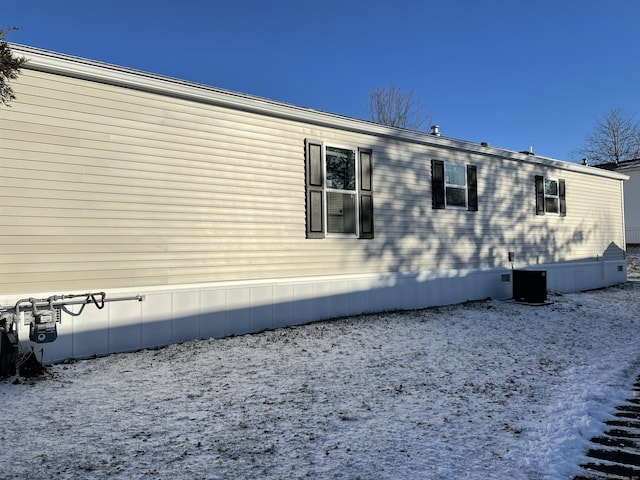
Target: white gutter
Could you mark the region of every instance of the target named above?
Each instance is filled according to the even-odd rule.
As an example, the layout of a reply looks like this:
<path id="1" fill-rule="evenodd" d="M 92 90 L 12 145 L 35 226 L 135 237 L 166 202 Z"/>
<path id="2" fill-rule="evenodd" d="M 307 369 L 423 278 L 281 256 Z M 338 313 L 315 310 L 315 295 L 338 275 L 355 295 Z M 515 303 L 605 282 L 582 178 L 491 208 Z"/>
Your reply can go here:
<path id="1" fill-rule="evenodd" d="M 426 133 L 389 127 L 367 121 L 297 106 L 267 99 L 137 70 L 27 46 L 9 43 L 9 47 L 14 55 L 24 57 L 27 61 L 21 68 L 39 71 L 150 92 L 248 112 L 365 134 L 443 148 L 461 150 L 489 156 L 497 156 L 513 160 L 540 164 L 566 170 L 576 171 L 581 173 L 622 180 L 628 180 L 628 176 L 613 172 L 554 159 L 480 144 Z"/>

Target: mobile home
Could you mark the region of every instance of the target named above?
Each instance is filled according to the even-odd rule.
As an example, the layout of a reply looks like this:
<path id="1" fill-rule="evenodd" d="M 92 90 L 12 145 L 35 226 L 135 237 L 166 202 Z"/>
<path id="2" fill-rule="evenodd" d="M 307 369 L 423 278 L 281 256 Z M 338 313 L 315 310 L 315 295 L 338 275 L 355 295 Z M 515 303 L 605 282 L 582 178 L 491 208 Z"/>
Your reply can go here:
<path id="1" fill-rule="evenodd" d="M 10 108 L 0 108 L 0 304 L 9 305 L 23 298 L 98 290 L 113 296 L 143 295 L 145 301 L 112 303 L 76 316 L 63 312 L 56 342 L 44 344 L 45 360 L 51 361 L 153 347 L 193 339 L 241 334 L 347 315 L 397 309 L 413 309 L 485 298 L 510 298 L 512 291 L 512 269 L 544 269 L 550 290 L 573 291 L 618 284 L 626 280 L 622 174 L 430 133 L 409 131 L 34 48 L 12 44 L 14 54 L 28 59 L 13 87 L 17 98 Z"/>
<path id="2" fill-rule="evenodd" d="M 624 186 L 624 209 L 625 231 L 625 240 L 627 245 L 631 245 L 640 246 L 640 210 L 637 205 L 640 205 L 640 159 L 634 159 L 617 162 L 595 165 L 596 167 L 620 173 L 629 177 Z"/>

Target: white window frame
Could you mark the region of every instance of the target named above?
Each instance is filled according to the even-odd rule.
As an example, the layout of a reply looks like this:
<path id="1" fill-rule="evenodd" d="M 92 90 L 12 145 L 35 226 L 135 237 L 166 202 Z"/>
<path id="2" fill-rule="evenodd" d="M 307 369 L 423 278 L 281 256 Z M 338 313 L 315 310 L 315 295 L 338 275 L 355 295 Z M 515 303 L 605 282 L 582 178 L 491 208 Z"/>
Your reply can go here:
<path id="1" fill-rule="evenodd" d="M 444 164 L 444 170 L 445 208 L 450 209 L 454 209 L 467 210 L 468 206 L 468 195 L 467 170 L 466 165 L 461 165 L 456 163 L 445 161 Z M 454 188 L 459 189 L 464 191 L 464 205 L 450 205 L 448 201 L 447 192 L 447 188 Z M 456 167 L 462 169 L 464 177 L 463 184 L 453 184 L 447 182 L 447 170 L 453 167 Z"/>
<path id="2" fill-rule="evenodd" d="M 560 184 L 559 179 L 555 178 L 551 178 L 543 177 L 544 199 L 544 204 L 545 214 L 556 215 L 560 216 Z M 555 182 L 556 188 L 556 195 L 547 194 L 547 182 Z M 547 208 L 547 198 L 556 200 L 556 211 L 549 211 Z"/>
<path id="3" fill-rule="evenodd" d="M 323 171 L 325 188 L 324 189 L 325 210 L 324 215 L 325 235 L 328 237 L 351 238 L 359 238 L 360 219 L 359 218 L 360 212 L 359 197 L 358 193 L 360 189 L 359 168 L 358 149 L 352 147 L 335 144 L 325 144 L 322 150 L 324 169 Z M 327 177 L 327 149 L 331 148 L 350 151 L 354 154 L 354 165 L 355 185 L 354 190 L 347 190 L 332 188 L 328 186 Z M 354 233 L 329 232 L 329 193 L 336 193 L 353 195 L 354 199 Z"/>

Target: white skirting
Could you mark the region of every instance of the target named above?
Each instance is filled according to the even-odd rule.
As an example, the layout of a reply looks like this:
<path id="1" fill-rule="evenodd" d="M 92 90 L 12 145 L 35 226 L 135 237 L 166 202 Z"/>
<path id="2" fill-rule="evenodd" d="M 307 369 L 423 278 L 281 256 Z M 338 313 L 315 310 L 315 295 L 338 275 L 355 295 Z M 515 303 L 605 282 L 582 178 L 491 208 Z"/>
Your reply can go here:
<path id="1" fill-rule="evenodd" d="M 631 227 L 627 226 L 625 234 L 625 240 L 627 245 L 640 245 L 640 228 L 636 227 Z"/>
<path id="2" fill-rule="evenodd" d="M 313 322 L 318 320 L 383 311 L 416 309 L 488 298 L 505 299 L 512 297 L 512 280 L 511 269 L 497 269 L 375 274 L 352 276 L 310 277 L 280 280 L 219 283 L 177 286 L 170 288 L 155 287 L 107 291 L 107 297 L 123 297 L 140 294 L 144 296 L 144 302 L 128 301 L 106 303 L 101 311 L 88 304 L 80 316 L 75 317 L 63 312 L 57 340 L 51 343 L 37 344 L 28 341 L 28 326 L 22 325 L 19 333 L 24 349 L 33 346 L 39 355 L 42 348 L 45 362 L 55 362 L 70 358 L 81 358 L 162 346 L 194 339 L 229 336 Z M 603 287 L 626 282 L 626 260 L 599 260 L 532 266 L 532 268 L 547 270 L 547 289 L 554 291 L 569 292 Z M 53 292 L 45 294 L 28 294 L 2 298 L 2 306 L 26 297 L 45 297 L 66 292 Z M 70 310 L 77 311 L 79 307 L 74 305 Z"/>

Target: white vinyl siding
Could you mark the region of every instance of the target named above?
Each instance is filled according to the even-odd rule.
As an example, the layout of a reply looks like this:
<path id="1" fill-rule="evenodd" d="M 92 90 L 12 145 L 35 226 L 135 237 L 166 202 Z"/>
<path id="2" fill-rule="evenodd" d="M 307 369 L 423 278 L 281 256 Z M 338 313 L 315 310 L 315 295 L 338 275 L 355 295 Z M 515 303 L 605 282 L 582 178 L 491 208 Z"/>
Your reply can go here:
<path id="1" fill-rule="evenodd" d="M 625 182 L 624 188 L 625 206 L 625 217 L 626 239 L 627 244 L 640 244 L 640 210 L 637 205 L 640 205 L 640 167 L 634 167 L 636 168 L 620 171 L 630 176 L 629 181 Z"/>
<path id="2" fill-rule="evenodd" d="M 61 284 L 104 286 L 186 283 L 274 275 L 285 264 L 291 275 L 295 270 L 295 253 L 281 251 L 288 239 L 296 238 L 304 228 L 301 155 L 282 138 L 286 129 L 275 120 L 254 116 L 251 126 L 246 114 L 74 79 L 26 71 L 16 89 L 25 101 L 45 105 L 41 107 L 19 104 L 4 113 L 8 117 L 0 134 L 3 146 L 1 216 L 2 280 L 20 291 L 31 290 L 33 285 L 46 279 L 41 288 L 47 290 Z M 97 103 L 111 106 L 98 108 L 98 115 L 92 111 Z M 46 94 L 38 98 L 28 94 Z M 307 252 L 297 252 L 303 258 Z"/>
<path id="3" fill-rule="evenodd" d="M 386 138 L 366 131 L 367 125 L 354 120 L 354 132 L 331 126 L 331 119 L 314 124 L 196 101 L 25 69 L 14 87 L 17 99 L 10 108 L 0 109 L 0 184 L 0 293 L 104 289 L 314 276 L 460 269 L 508 266 L 507 252 L 516 251 L 516 265 L 587 259 L 603 254 L 612 244 L 624 246 L 620 180 L 533 162 L 437 146 L 428 142 Z M 305 141 L 312 137 L 328 145 L 350 145 L 372 149 L 375 237 L 367 241 L 339 236 L 311 242 L 305 236 Z M 436 212 L 432 209 L 429 159 L 441 157 L 463 165 L 476 164 L 479 212 L 457 209 Z M 536 217 L 531 185 L 534 176 L 540 175 L 566 179 L 569 216 Z"/>

